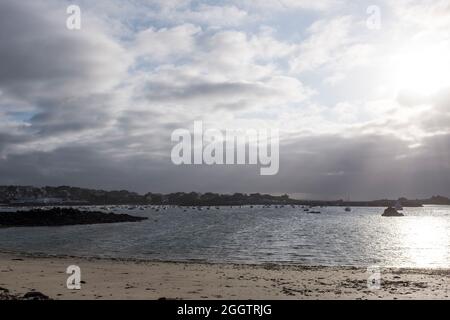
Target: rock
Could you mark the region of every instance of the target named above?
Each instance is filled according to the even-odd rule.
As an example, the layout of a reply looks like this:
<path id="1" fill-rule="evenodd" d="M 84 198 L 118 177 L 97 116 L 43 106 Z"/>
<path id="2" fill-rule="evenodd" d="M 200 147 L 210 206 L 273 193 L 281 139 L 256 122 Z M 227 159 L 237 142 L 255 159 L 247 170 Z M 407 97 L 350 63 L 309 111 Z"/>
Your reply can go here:
<path id="1" fill-rule="evenodd" d="M 403 214 L 398 212 L 395 208 L 391 207 L 388 207 L 384 212 L 382 216 L 385 217 L 401 217 L 405 216 Z"/>
<path id="2" fill-rule="evenodd" d="M 13 294 L 10 293 L 8 289 L 4 288 L 0 288 L 0 301 L 3 300 L 13 300 L 17 301 L 22 300 L 51 300 L 50 298 L 42 293 L 35 291 L 31 291 L 22 296 Z"/>
<path id="3" fill-rule="evenodd" d="M 19 299 L 15 296 L 11 295 L 7 293 L 0 292 L 0 301 L 9 300 L 17 300 Z"/>
<path id="4" fill-rule="evenodd" d="M 120 214 L 106 213 L 94 211 L 85 211 L 69 208 L 54 208 L 50 209 L 44 210 L 39 209 L 26 211 L 20 211 L 11 213 L 7 212 L 0 215 L 0 228 L 11 227 L 23 227 L 46 226 L 56 226 L 81 225 L 115 223 L 128 222 L 137 222 L 149 219 L 148 218 L 131 216 L 126 214 Z"/>
<path id="5" fill-rule="evenodd" d="M 23 300 L 50 300 L 50 298 L 42 293 L 33 291 L 27 293 L 23 296 Z"/>

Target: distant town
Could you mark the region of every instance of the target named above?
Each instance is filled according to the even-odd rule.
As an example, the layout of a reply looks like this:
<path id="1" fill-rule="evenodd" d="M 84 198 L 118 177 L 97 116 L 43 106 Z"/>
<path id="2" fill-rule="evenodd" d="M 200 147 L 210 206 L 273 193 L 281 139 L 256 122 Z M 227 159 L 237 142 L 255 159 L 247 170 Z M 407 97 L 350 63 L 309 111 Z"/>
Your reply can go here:
<path id="1" fill-rule="evenodd" d="M 400 202 L 403 207 L 420 207 L 424 205 L 450 205 L 450 199 L 443 196 L 434 196 L 428 199 L 417 199 L 413 200 L 404 198 L 396 199 L 387 199 L 368 201 L 351 201 L 337 200 L 331 201 L 291 199 L 288 195 L 277 196 L 257 193 L 249 194 L 236 193 L 232 194 L 200 193 L 193 192 L 189 193 L 181 192 L 166 194 L 153 193 L 141 194 L 124 190 L 118 191 L 107 191 L 65 186 L 55 187 L 9 186 L 0 186 L 0 205 L 18 206 L 93 205 L 167 205 L 190 206 L 227 206 L 250 205 L 299 205 L 324 206 L 388 207 Z"/>

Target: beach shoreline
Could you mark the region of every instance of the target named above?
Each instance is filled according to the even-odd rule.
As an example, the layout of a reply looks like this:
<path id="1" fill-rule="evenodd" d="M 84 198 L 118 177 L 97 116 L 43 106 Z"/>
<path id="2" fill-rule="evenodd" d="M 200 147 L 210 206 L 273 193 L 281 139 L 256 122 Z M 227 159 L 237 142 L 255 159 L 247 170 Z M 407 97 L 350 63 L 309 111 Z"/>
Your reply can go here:
<path id="1" fill-rule="evenodd" d="M 194 262 L 173 262 L 95 257 L 81 257 L 20 253 L 0 251 L 0 288 L 6 289 L 12 294 L 19 296 L 31 291 L 41 292 L 53 299 L 74 300 L 130 299 L 145 300 L 172 299 L 197 300 L 281 300 L 288 299 L 292 300 L 364 299 L 381 299 L 385 300 L 408 299 L 449 299 L 450 291 L 450 269 L 427 269 L 383 268 L 379 270 L 380 287 L 368 287 L 368 280 L 371 275 L 366 268 L 354 267 L 338 267 L 267 264 L 256 265 L 242 264 Z M 66 284 L 67 279 L 66 268 L 73 265 L 79 266 L 81 270 L 81 290 L 68 290 Z"/>

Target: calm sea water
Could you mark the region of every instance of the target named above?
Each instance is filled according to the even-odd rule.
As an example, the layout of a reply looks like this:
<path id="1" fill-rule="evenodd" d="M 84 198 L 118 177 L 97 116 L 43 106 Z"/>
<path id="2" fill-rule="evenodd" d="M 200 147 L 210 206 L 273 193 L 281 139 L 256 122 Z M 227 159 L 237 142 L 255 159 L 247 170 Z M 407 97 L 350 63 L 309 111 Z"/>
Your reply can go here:
<path id="1" fill-rule="evenodd" d="M 354 208 L 351 213 L 344 212 L 343 208 L 320 208 L 320 215 L 306 213 L 302 209 L 289 207 L 281 208 L 224 208 L 199 211 L 192 209 L 171 208 L 157 212 L 151 209 L 141 210 L 128 210 L 122 209 L 114 211 L 149 217 L 149 220 L 139 223 L 80 226 L 0 229 L 0 250 L 7 250 L 36 253 L 129 258 L 156 260 L 250 263 L 276 263 L 336 266 L 344 265 L 359 266 L 380 265 L 378 266 L 450 268 L 450 206 L 429 206 L 422 208 L 405 208 L 406 217 L 400 218 L 381 218 L 383 208 Z"/>

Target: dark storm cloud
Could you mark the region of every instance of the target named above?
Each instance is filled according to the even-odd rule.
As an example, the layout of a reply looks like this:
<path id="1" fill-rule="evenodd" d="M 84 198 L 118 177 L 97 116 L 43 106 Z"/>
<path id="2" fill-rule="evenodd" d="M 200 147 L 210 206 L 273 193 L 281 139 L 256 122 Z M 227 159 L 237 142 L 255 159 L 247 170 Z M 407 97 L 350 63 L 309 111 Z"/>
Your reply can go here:
<path id="1" fill-rule="evenodd" d="M 28 137 L 24 135 L 20 135 L 8 133 L 4 133 L 0 132 L 0 155 L 4 149 L 8 146 L 14 144 L 20 144 L 29 141 L 29 137 Z"/>
<path id="2" fill-rule="evenodd" d="M 273 93 L 271 89 L 258 84 L 241 83 L 237 82 L 233 83 L 195 83 L 188 83 L 180 87 L 175 87 L 172 85 L 166 85 L 159 83 L 149 83 L 148 87 L 151 91 L 147 93 L 150 100 L 175 101 L 184 101 L 198 98 L 203 99 L 220 98 L 226 96 L 249 96 L 254 98 L 262 96 L 271 96 Z"/>
<path id="3" fill-rule="evenodd" d="M 86 19 L 86 31 L 71 32 L 66 27 L 66 5 L 63 1 L 58 3 L 51 1 L 47 2 L 23 0 L 25 1 L 0 1 L 0 111 L 3 111 L 2 120 L 9 115 L 9 119 L 14 119 L 15 105 L 26 106 L 29 117 L 25 124 L 17 124 L 14 128 L 11 123 L 0 128 L 3 133 L 0 143 L 2 147 L 0 151 L 4 154 L 6 149 L 20 149 L 21 153 L 38 149 L 40 144 L 44 149 L 51 149 L 54 143 L 56 148 L 65 141 L 69 144 L 85 131 L 94 134 L 93 130 L 104 128 L 111 123 L 113 114 L 117 112 L 114 92 L 109 92 L 126 76 L 127 58 L 122 48 L 100 31 L 95 24 Z M 14 143 L 20 137 L 22 143 Z M 68 136 L 71 132 L 75 136 Z"/>
<path id="4" fill-rule="evenodd" d="M 81 32 L 75 33 L 66 29 L 65 24 L 66 16 L 64 4 L 54 7 L 45 7 L 42 2 L 26 1 L 0 1 L 0 85 L 4 93 L 13 95 L 22 99 L 36 99 L 44 97 L 48 98 L 58 93 L 67 95 L 74 94 L 83 94 L 82 89 L 95 92 L 100 82 L 120 71 L 120 48 L 103 36 Z"/>
<path id="5" fill-rule="evenodd" d="M 259 176 L 258 168 L 250 166 L 219 166 L 215 167 L 199 166 L 174 166 L 162 147 L 163 157 L 150 158 L 137 156 L 127 157 L 109 156 L 100 149 L 92 147 L 62 148 L 51 152 L 12 156 L 0 161 L 0 173 L 3 183 L 14 183 L 46 185 L 56 185 L 67 184 L 68 176 L 72 185 L 118 189 L 126 188 L 142 192 L 153 191 L 171 192 L 176 191 L 197 191 L 240 192 L 303 193 L 319 198 L 344 198 L 351 194 L 352 199 L 366 199 L 390 197 L 399 197 L 405 195 L 427 196 L 441 193 L 446 190 L 450 184 L 450 177 L 441 173 L 450 170 L 450 135 L 427 138 L 424 147 L 412 149 L 403 141 L 390 136 L 368 136 L 348 139 L 336 136 L 306 137 L 282 146 L 280 151 L 281 159 L 279 175 L 271 177 Z"/>
<path id="6" fill-rule="evenodd" d="M 450 154 L 449 144 L 450 140 L 450 135 L 431 137 L 424 141 L 425 147 L 411 149 L 408 142 L 391 135 L 368 135 L 359 137 L 345 138 L 336 136 L 312 137 L 297 140 L 287 150 L 298 150 L 298 153 L 285 154 L 285 163 L 281 162 L 280 180 L 289 181 L 287 189 L 294 189 L 301 193 L 326 194 L 336 197 L 345 198 L 348 194 L 357 199 L 388 198 L 412 195 L 427 196 L 431 193 L 445 192 L 447 186 L 450 182 L 450 178 L 442 175 L 443 166 L 447 166 Z M 436 149 L 436 144 L 447 141 L 447 147 Z M 297 173 L 296 179 L 289 179 L 289 170 Z"/>
<path id="7" fill-rule="evenodd" d="M 99 129 L 104 127 L 113 120 L 110 107 L 112 103 L 110 95 L 96 95 L 94 94 L 88 97 L 65 99 L 57 99 L 50 101 L 41 101 L 36 105 L 42 110 L 28 121 L 37 135 L 42 136 L 56 135 L 68 132 L 79 132 L 85 130 L 90 130 Z"/>

